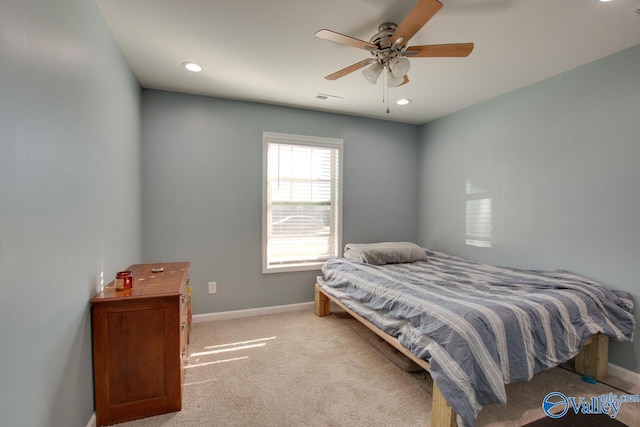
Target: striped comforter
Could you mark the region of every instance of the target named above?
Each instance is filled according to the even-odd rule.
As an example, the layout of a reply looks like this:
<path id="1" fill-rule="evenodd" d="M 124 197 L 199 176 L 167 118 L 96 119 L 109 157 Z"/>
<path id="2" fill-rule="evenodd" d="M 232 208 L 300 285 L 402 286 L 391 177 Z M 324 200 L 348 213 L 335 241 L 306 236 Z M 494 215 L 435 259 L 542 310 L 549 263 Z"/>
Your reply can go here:
<path id="1" fill-rule="evenodd" d="M 597 333 L 603 333 L 617 340 L 631 340 L 635 324 L 632 314 L 633 304 L 630 294 L 611 290 L 597 283 L 565 271 L 536 271 L 490 266 L 426 249 L 428 261 L 376 266 L 340 258 L 327 261 L 318 280 L 322 289 L 387 333 L 395 337 L 416 356 L 429 362 L 431 375 L 447 401 L 461 418 L 463 426 L 472 426 L 483 406 L 506 401 L 504 384 L 529 380 L 536 373 L 556 366 L 574 357 L 588 338 Z"/>

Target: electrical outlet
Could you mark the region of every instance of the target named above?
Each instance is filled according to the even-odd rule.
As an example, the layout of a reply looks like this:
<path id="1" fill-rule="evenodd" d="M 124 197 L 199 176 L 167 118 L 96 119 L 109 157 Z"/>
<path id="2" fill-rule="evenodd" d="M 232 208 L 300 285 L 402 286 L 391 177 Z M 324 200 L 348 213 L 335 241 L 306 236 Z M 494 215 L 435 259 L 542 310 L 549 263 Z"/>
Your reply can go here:
<path id="1" fill-rule="evenodd" d="M 208 282 L 209 290 L 209 294 L 215 294 L 217 291 L 217 282 L 213 281 L 214 282 Z"/>

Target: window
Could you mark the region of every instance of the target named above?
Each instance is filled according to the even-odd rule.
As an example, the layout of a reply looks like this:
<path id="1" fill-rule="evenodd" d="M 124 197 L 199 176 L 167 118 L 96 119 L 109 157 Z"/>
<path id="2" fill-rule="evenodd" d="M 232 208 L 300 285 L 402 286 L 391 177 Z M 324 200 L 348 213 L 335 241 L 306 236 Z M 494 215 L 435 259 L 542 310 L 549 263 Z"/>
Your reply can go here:
<path id="1" fill-rule="evenodd" d="M 319 269 L 323 262 L 332 257 L 338 256 L 341 245 L 342 189 L 341 185 L 342 165 L 342 140 L 325 138 L 263 132 L 263 273 Z"/>

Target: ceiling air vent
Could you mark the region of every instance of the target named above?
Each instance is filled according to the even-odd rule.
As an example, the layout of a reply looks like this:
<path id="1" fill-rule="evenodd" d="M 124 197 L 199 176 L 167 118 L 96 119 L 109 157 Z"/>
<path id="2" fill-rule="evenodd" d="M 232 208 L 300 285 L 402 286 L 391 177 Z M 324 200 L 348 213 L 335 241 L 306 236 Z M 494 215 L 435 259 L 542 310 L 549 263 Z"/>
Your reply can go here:
<path id="1" fill-rule="evenodd" d="M 328 98 L 341 99 L 343 98 L 341 97 L 336 95 L 332 95 L 323 93 L 317 93 L 316 97 L 315 98 L 319 100 L 327 100 Z"/>
<path id="2" fill-rule="evenodd" d="M 640 17 L 640 5 L 638 5 L 627 12 L 637 17 Z"/>

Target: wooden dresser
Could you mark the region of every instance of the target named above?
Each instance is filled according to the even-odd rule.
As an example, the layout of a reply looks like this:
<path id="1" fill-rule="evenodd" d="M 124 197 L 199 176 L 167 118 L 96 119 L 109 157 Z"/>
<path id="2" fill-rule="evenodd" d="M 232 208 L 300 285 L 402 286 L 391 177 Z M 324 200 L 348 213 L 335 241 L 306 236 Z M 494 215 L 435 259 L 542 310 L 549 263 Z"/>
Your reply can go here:
<path id="1" fill-rule="evenodd" d="M 116 290 L 113 281 L 91 300 L 93 340 L 94 381 L 96 417 L 97 426 L 109 425 L 130 420 L 181 410 L 182 404 L 182 391 L 189 333 L 188 304 L 188 282 L 190 262 L 131 265 L 128 269 L 133 275 L 133 289 Z M 164 272 L 152 273 L 152 267 L 164 267 Z"/>

